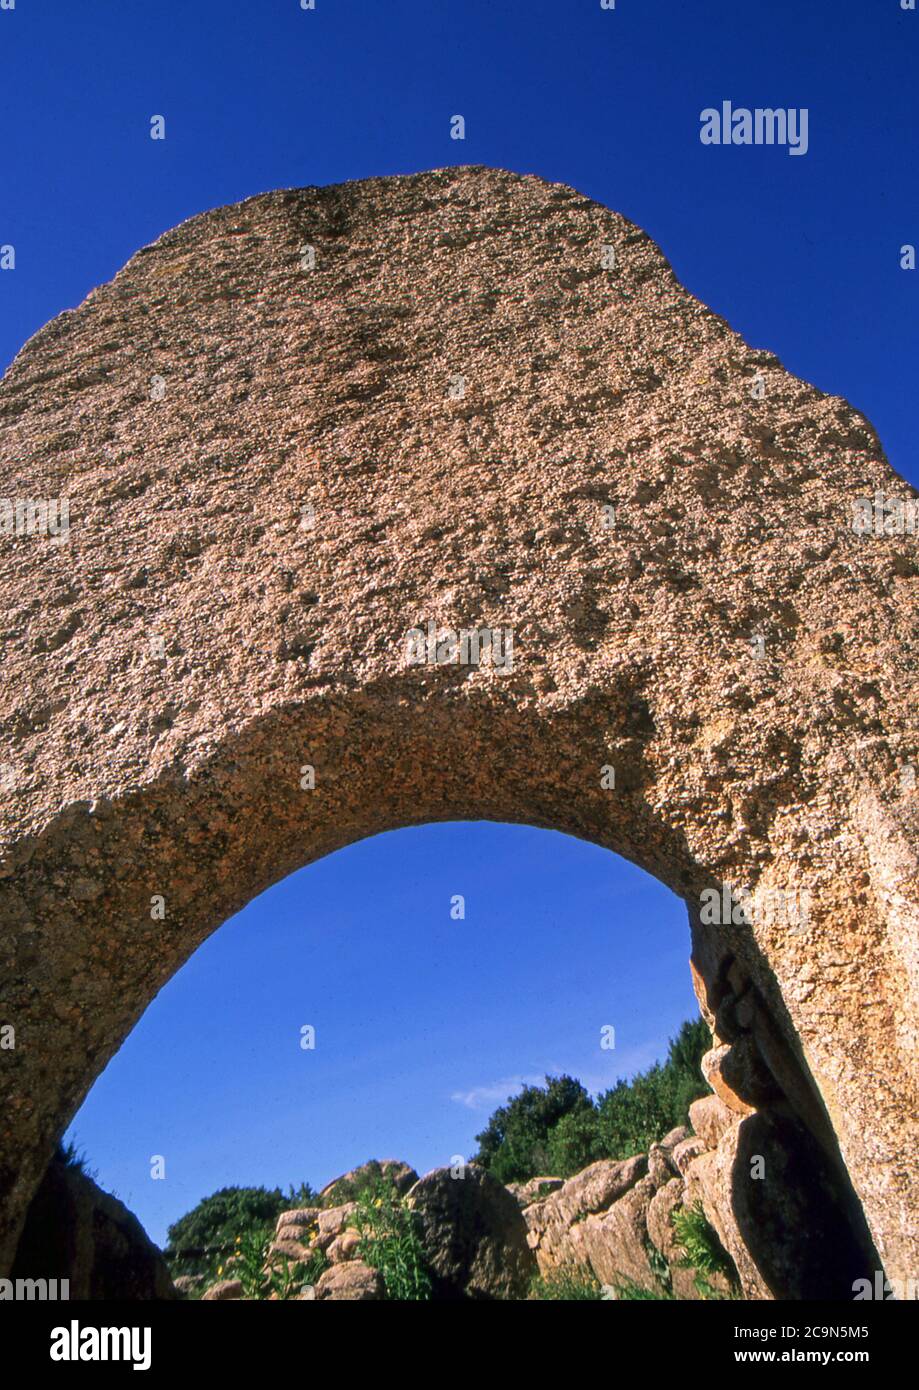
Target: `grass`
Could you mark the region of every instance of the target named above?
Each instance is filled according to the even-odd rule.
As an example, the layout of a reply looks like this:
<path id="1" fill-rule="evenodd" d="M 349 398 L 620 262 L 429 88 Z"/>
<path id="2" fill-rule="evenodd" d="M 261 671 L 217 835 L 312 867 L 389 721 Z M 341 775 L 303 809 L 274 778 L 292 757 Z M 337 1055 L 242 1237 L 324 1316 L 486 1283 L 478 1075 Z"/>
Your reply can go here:
<path id="1" fill-rule="evenodd" d="M 262 1301 L 275 1296 L 277 1300 L 284 1301 L 297 1298 L 304 1287 L 314 1284 L 330 1263 L 323 1251 L 316 1251 L 307 1261 L 297 1261 L 270 1251 L 275 1236 L 270 1226 L 251 1229 L 236 1238 L 233 1251 L 226 1264 L 217 1267 L 218 1278 L 239 1279 L 246 1299 Z"/>
<path id="2" fill-rule="evenodd" d="M 662 1287 L 655 1289 L 649 1289 L 631 1280 L 624 1280 L 614 1286 L 617 1301 L 675 1301 L 675 1297 L 672 1292 Z"/>
<path id="3" fill-rule="evenodd" d="M 93 1181 L 97 1178 L 98 1174 L 97 1170 L 89 1168 L 85 1153 L 77 1149 L 78 1148 L 71 1139 L 66 1145 L 59 1143 L 56 1157 L 68 1167 L 79 1172 L 84 1176 Z"/>
<path id="4" fill-rule="evenodd" d="M 531 1289 L 531 1298 L 540 1301 L 600 1301 L 603 1297 L 602 1286 L 588 1267 L 574 1264 L 560 1267 L 549 1274 L 535 1277 Z"/>

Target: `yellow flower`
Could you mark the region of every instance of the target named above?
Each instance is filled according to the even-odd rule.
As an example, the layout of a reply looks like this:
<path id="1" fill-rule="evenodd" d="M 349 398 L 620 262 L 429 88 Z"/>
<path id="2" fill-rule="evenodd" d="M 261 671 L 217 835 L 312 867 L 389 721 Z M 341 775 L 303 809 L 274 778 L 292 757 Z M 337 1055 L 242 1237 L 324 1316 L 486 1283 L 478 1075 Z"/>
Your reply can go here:
<path id="1" fill-rule="evenodd" d="M 222 1275 L 223 1271 L 223 1266 L 222 1265 L 218 1266 L 217 1271 L 218 1275 Z"/>
<path id="2" fill-rule="evenodd" d="M 382 1198 L 377 1198 L 374 1202 L 374 1207 L 379 1209 L 382 1205 Z"/>

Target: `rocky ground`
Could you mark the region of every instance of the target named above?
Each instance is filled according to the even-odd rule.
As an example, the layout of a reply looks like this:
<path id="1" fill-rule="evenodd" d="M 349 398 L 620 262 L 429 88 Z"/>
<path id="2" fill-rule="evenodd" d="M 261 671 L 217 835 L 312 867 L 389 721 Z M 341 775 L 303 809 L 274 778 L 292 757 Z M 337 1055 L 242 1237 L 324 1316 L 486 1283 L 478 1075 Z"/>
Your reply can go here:
<path id="1" fill-rule="evenodd" d="M 693 1128 L 675 1128 L 647 1153 L 624 1160 L 599 1160 L 567 1180 L 551 1176 L 505 1186 L 476 1164 L 467 1164 L 462 1178 L 446 1167 L 420 1178 L 408 1165 L 389 1160 L 380 1165 L 418 1216 L 422 1243 L 437 1299 L 512 1299 L 529 1297 L 538 1276 L 550 1282 L 562 1275 L 598 1283 L 606 1297 L 645 1296 L 693 1299 L 763 1294 L 742 1258 L 737 1264 L 740 1276 L 737 1284 L 720 1272 L 701 1273 L 690 1265 L 673 1229 L 673 1213 L 700 1203 L 724 1247 L 743 1247 L 738 1231 L 724 1228 L 722 1207 L 714 1198 L 709 1179 L 718 1172 L 717 1145 L 735 1129 L 737 1118 L 714 1094 L 694 1103 L 691 1113 Z M 305 1300 L 371 1300 L 386 1297 L 383 1277 L 360 1256 L 360 1233 L 353 1227 L 358 1203 L 349 1199 L 333 1205 L 336 1188 L 353 1191 L 365 1170 L 357 1169 L 325 1188 L 316 1206 L 281 1213 L 270 1256 L 306 1266 L 321 1252 L 328 1264 L 317 1280 L 298 1295 Z M 242 1281 L 225 1277 L 201 1294 L 194 1279 L 177 1280 L 181 1293 L 196 1293 L 208 1302 L 244 1298 Z"/>
<path id="2" fill-rule="evenodd" d="M 595 1162 L 568 1179 L 547 1175 L 505 1186 L 476 1162 L 419 1175 L 407 1164 L 391 1160 L 365 1164 L 330 1183 L 310 1206 L 281 1212 L 271 1241 L 245 1234 L 223 1255 L 218 1277 L 175 1273 L 127 1209 L 60 1153 L 52 1163 L 32 1204 L 13 1270 L 14 1277 L 69 1279 L 71 1299 L 295 1299 L 310 1301 L 408 1298 L 508 1300 L 533 1298 L 780 1299 L 851 1298 L 852 1279 L 865 1271 L 828 1171 L 807 1191 L 786 1176 L 789 1162 L 820 1170 L 813 1155 L 802 1154 L 808 1135 L 787 1115 L 740 1114 L 720 1076 L 714 1076 L 725 1095 L 711 1094 L 690 1105 L 690 1127 L 675 1128 L 643 1155 Z M 738 1168 L 751 1171 L 748 1184 L 731 1182 Z M 389 1243 L 389 1262 L 379 1242 L 381 1233 Z"/>

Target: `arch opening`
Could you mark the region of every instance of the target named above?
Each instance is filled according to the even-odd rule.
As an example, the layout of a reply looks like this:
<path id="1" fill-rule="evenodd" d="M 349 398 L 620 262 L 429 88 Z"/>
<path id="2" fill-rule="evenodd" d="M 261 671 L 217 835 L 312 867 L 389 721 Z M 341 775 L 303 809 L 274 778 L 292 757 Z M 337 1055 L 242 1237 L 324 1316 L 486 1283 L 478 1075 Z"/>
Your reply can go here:
<path id="1" fill-rule="evenodd" d="M 733 1262 L 742 1288 L 749 1297 L 842 1299 L 848 1296 L 855 1280 L 877 1266 L 878 1258 L 834 1140 L 811 1085 L 768 1018 L 756 989 L 741 975 L 736 954 L 722 955 L 711 989 L 706 984 L 698 963 L 711 948 L 712 934 L 695 921 L 691 981 L 713 1037 L 703 1062 L 703 1093 L 719 1108 L 706 1119 L 705 1159 L 717 1167 L 717 1176 L 702 1181 L 703 1163 L 689 1174 L 692 1194 L 704 1194 L 706 1214 Z M 14 1277 L 31 1277 L 40 1248 L 29 1217 L 13 1267 Z M 750 1177 L 758 1164 L 773 1180 L 757 1189 Z M 47 1175 L 36 1199 L 40 1210 L 50 1202 Z M 577 936 L 577 922 L 568 922 L 570 937 Z M 296 872 L 284 881 L 304 878 Z M 259 897 L 272 898 L 271 889 Z"/>

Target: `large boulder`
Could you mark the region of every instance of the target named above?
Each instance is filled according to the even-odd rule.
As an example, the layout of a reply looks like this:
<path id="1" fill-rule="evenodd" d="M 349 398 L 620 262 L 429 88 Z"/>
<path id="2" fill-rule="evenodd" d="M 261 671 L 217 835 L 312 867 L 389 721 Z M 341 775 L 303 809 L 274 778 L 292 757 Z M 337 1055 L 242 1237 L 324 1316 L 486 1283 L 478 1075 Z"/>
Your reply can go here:
<path id="1" fill-rule="evenodd" d="M 326 1251 L 338 1237 L 350 1227 L 358 1205 L 354 1202 L 348 1202 L 338 1206 L 332 1207 L 320 1213 L 317 1224 L 318 1228 L 312 1242 L 316 1248 Z"/>
<path id="2" fill-rule="evenodd" d="M 404 1196 L 418 1180 L 418 1174 L 411 1166 L 399 1160 L 387 1159 L 383 1160 L 370 1160 L 333 1180 L 323 1188 L 319 1195 L 319 1203 L 324 1207 L 337 1206 L 353 1201 L 360 1192 L 383 1178 L 394 1187 L 400 1196 Z"/>
<path id="3" fill-rule="evenodd" d="M 356 1257 L 356 1246 L 359 1239 L 358 1232 L 349 1228 L 358 1205 L 354 1202 L 345 1202 L 338 1206 L 295 1209 L 283 1212 L 278 1216 L 275 1237 L 269 1251 L 269 1263 L 277 1258 L 304 1263 L 322 1251 L 331 1263 L 339 1263 Z M 337 1190 L 330 1185 L 329 1191 Z"/>
<path id="4" fill-rule="evenodd" d="M 471 1163 L 456 1177 L 452 1169 L 437 1168 L 416 1183 L 409 1194 L 409 1204 L 418 1213 L 420 1233 L 432 1279 L 434 1299 L 525 1299 L 536 1270 L 536 1261 L 527 1243 L 527 1226 L 515 1196 L 485 1170 Z"/>
<path id="5" fill-rule="evenodd" d="M 278 1216 L 274 1241 L 270 1249 L 269 1255 L 302 1262 L 308 1258 L 313 1249 L 317 1248 L 314 1243 L 319 1232 L 319 1217 L 326 1214 L 318 1207 L 285 1210 Z"/>
<path id="6" fill-rule="evenodd" d="M 860 1220 L 855 1197 L 841 1186 L 837 1174 L 802 1123 L 780 1112 L 757 1112 L 736 1122 L 723 1132 L 716 1149 L 693 1160 L 686 1171 L 687 1202 L 698 1200 L 736 1266 L 745 1298 L 852 1301 L 854 1280 L 874 1277 L 875 1259 L 867 1227 Z"/>
<path id="7" fill-rule="evenodd" d="M 588 1216 L 605 1211 L 646 1174 L 648 1161 L 646 1155 L 637 1155 L 625 1160 L 599 1160 L 566 1181 L 561 1188 L 544 1199 L 527 1207 L 524 1213 L 528 1232 L 528 1243 L 535 1252 L 541 1274 L 547 1274 L 557 1268 L 586 1260 L 583 1246 L 572 1238 L 578 1227 Z"/>
<path id="8" fill-rule="evenodd" d="M 299 1228 L 299 1234 L 288 1238 L 300 1238 L 300 1233 L 316 1224 L 321 1210 L 319 1206 L 314 1207 L 284 1210 L 277 1218 L 277 1234 L 279 1239 L 284 1238 L 283 1228 L 290 1227 Z"/>
<path id="9" fill-rule="evenodd" d="M 590 1165 L 569 1179 L 560 1190 L 546 1200 L 545 1206 L 554 1210 L 562 1220 L 572 1223 L 586 1215 L 605 1210 L 634 1185 L 647 1170 L 647 1155 L 636 1155 L 623 1160 L 601 1160 Z"/>
<path id="10" fill-rule="evenodd" d="M 651 1263 L 651 1246 L 647 1224 L 649 1207 L 656 1190 L 654 1179 L 649 1175 L 642 1178 L 601 1215 L 590 1216 L 572 1228 L 572 1248 L 580 1257 L 579 1263 L 587 1263 L 601 1284 L 617 1288 L 629 1283 L 649 1292 L 661 1290 L 661 1282 Z"/>
<path id="11" fill-rule="evenodd" d="M 359 1258 L 359 1247 L 362 1239 L 361 1234 L 355 1229 L 345 1229 L 332 1240 L 325 1252 L 327 1258 L 332 1265 Z"/>
<path id="12" fill-rule="evenodd" d="M 115 1197 L 101 1190 L 85 1173 L 58 1154 L 51 1162 L 29 1208 L 12 1271 L 12 1278 L 69 1280 L 69 1300 L 158 1300 L 178 1298 L 161 1251 L 150 1241 L 136 1217 Z"/>
<path id="13" fill-rule="evenodd" d="M 652 1144 L 648 1152 L 648 1172 L 657 1187 L 667 1182 L 674 1176 L 680 1174 L 674 1158 L 674 1153 L 678 1146 L 690 1137 L 690 1131 L 684 1127 L 678 1127 L 668 1133 L 661 1141 Z"/>
<path id="14" fill-rule="evenodd" d="M 679 1175 L 685 1177 L 688 1168 L 692 1161 L 706 1151 L 705 1141 L 696 1135 L 691 1136 L 677 1144 L 672 1151 L 671 1157 L 673 1165 Z"/>
<path id="15" fill-rule="evenodd" d="M 315 1286 L 315 1298 L 320 1301 L 369 1301 L 380 1300 L 385 1297 L 383 1278 L 378 1271 L 359 1261 L 334 1264 L 322 1274 Z"/>
<path id="16" fill-rule="evenodd" d="M 730 1198 L 730 1181 L 727 1193 L 722 1193 L 720 1188 L 736 1159 L 737 1130 L 733 1129 L 725 1135 L 725 1144 L 720 1163 L 717 1151 L 707 1150 L 692 1160 L 687 1168 L 685 1182 L 685 1203 L 688 1207 L 700 1203 L 708 1221 L 715 1231 L 722 1245 L 734 1262 L 743 1296 L 747 1300 L 767 1300 L 771 1298 L 769 1286 L 763 1279 L 738 1227 L 732 1210 Z"/>
<path id="17" fill-rule="evenodd" d="M 671 1226 L 672 1213 L 685 1200 L 681 1158 L 685 1167 L 705 1149 L 705 1142 L 684 1127 L 676 1127 L 647 1153 L 624 1160 L 600 1160 L 569 1179 L 557 1192 L 525 1209 L 529 1241 L 544 1277 L 576 1266 L 590 1272 L 603 1284 L 617 1289 L 630 1284 L 650 1293 L 672 1292 L 678 1298 L 699 1298 L 692 1271 L 682 1268 L 683 1251 L 677 1246 Z M 711 1134 L 722 1127 L 727 1110 L 713 1095 L 714 1108 L 701 1103 L 700 1121 Z"/>
<path id="18" fill-rule="evenodd" d="M 210 1286 L 202 1296 L 202 1301 L 238 1301 L 244 1298 L 243 1286 L 240 1280 L 232 1279 L 223 1279 Z"/>
<path id="19" fill-rule="evenodd" d="M 737 1114 L 729 1108 L 723 1099 L 713 1093 L 695 1101 L 688 1107 L 693 1133 L 703 1141 L 707 1150 L 715 1150 L 722 1136 L 737 1123 Z"/>
<path id="20" fill-rule="evenodd" d="M 276 1258 L 296 1262 L 302 1262 L 308 1259 L 311 1252 L 310 1243 L 291 1239 L 275 1239 L 269 1247 L 268 1254 L 269 1262 L 273 1262 Z"/>

